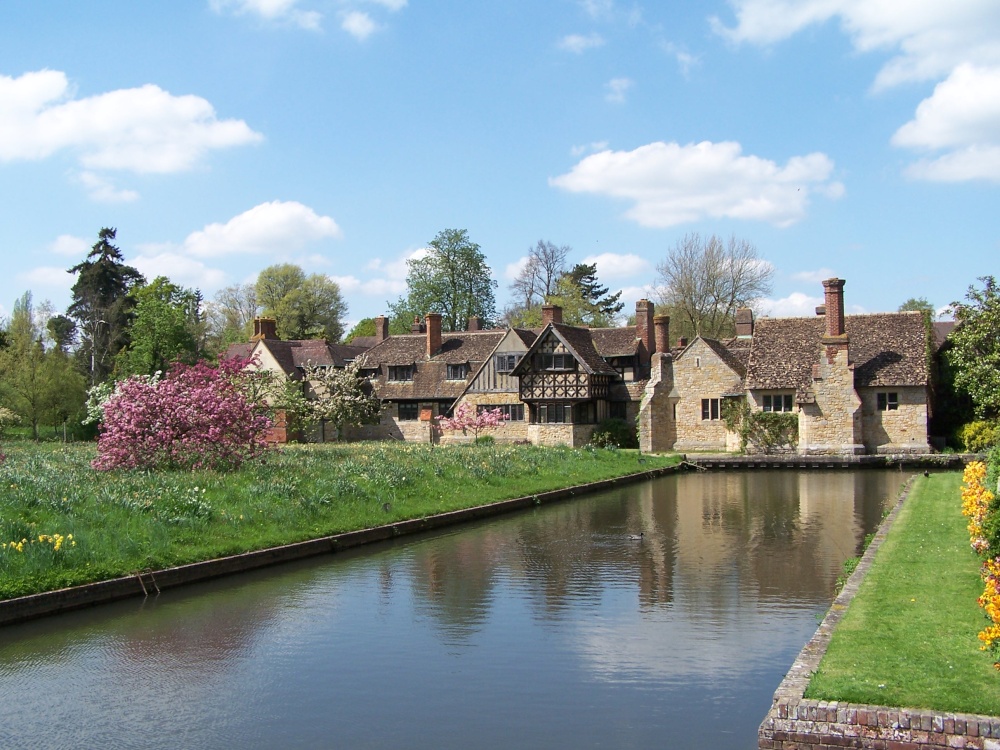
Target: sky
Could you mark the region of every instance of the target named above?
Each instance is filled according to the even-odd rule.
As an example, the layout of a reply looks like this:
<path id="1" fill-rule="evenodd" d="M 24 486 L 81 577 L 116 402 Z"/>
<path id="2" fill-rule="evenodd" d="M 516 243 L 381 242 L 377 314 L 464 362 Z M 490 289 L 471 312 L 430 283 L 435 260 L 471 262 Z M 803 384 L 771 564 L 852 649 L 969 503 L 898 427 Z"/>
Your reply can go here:
<path id="1" fill-rule="evenodd" d="M 822 300 L 822 278 L 843 277 L 847 312 L 892 311 L 909 298 L 925 298 L 940 310 L 1000 268 L 1000 4 L 995 0 L 711 0 L 701 1 L 545 0 L 463 3 L 434 0 L 89 0 L 8 1 L 0 9 L 0 318 L 24 292 L 65 310 L 74 278 L 66 270 L 84 259 L 102 227 L 115 227 L 123 257 L 151 280 L 160 274 L 211 299 L 221 287 L 252 281 L 269 264 L 293 263 L 337 281 L 348 306 L 347 324 L 382 313 L 405 291 L 406 263 L 443 229 L 466 229 L 493 269 L 499 309 L 512 301 L 507 287 L 538 239 L 570 247 L 569 263 L 597 263 L 598 278 L 627 302 L 656 295 L 658 265 L 687 234 L 745 239 L 774 270 L 773 290 L 760 309 L 771 316 L 810 315 Z"/>

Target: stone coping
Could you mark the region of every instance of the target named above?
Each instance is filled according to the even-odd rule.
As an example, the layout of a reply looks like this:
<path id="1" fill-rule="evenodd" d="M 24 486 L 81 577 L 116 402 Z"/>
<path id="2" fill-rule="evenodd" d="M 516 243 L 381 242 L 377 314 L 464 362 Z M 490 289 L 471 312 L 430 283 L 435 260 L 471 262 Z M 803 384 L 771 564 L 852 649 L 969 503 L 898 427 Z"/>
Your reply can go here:
<path id="1" fill-rule="evenodd" d="M 114 579 L 0 601 L 0 626 L 132 597 L 154 595 L 165 589 L 315 556 L 335 553 L 342 550 L 542 505 L 684 471 L 683 464 L 654 469 L 600 481 L 443 513 L 261 550 L 154 571 L 144 571 Z"/>
<path id="2" fill-rule="evenodd" d="M 877 531 L 854 572 L 845 584 L 812 637 L 799 654 L 775 693 L 772 706 L 758 731 L 758 749 L 774 750 L 828 750 L 834 748 L 859 748 L 883 750 L 943 750 L 953 748 L 967 748 L 971 750 L 1000 750 L 1000 717 L 942 712 L 930 710 L 822 701 L 804 698 L 804 694 L 828 647 L 833 631 L 844 615 L 911 490 L 913 482 L 912 477 L 904 487 L 897 502 Z"/>
<path id="3" fill-rule="evenodd" d="M 842 455 L 757 454 L 753 455 L 735 454 L 714 454 L 685 454 L 685 462 L 700 468 L 711 469 L 772 469 L 776 468 L 797 469 L 823 469 L 838 468 L 847 469 L 870 468 L 904 468 L 941 470 L 946 469 L 960 470 L 970 461 L 981 457 L 974 454 L 912 454 Z"/>

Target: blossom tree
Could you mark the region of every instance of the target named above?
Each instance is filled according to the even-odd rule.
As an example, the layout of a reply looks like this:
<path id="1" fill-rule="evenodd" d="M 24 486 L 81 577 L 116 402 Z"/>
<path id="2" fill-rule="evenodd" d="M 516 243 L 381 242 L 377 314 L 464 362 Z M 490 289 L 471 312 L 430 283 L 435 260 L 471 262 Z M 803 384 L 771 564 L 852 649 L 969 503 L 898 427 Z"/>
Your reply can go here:
<path id="1" fill-rule="evenodd" d="M 92 464 L 98 470 L 179 468 L 224 470 L 236 468 L 246 461 L 259 457 L 266 449 L 265 432 L 271 425 L 265 405 L 249 398 L 244 387 L 246 360 L 226 360 L 214 368 L 202 362 L 191 366 L 176 363 L 161 380 L 134 377 L 120 382 L 103 405 L 103 419 L 98 440 L 98 455 Z"/>
<path id="2" fill-rule="evenodd" d="M 327 421 L 334 425 L 341 437 L 344 427 L 378 423 L 381 417 L 381 404 L 367 380 L 359 375 L 359 364 L 353 362 L 342 368 L 316 366 L 310 363 L 304 369 L 304 377 L 308 385 L 308 395 L 305 405 L 305 420 L 315 422 Z"/>
<path id="3" fill-rule="evenodd" d="M 464 434 L 468 431 L 473 432 L 474 442 L 478 442 L 479 434 L 481 430 L 498 426 L 509 418 L 500 408 L 478 410 L 467 402 L 463 402 L 456 408 L 454 417 L 448 417 L 444 415 L 437 417 L 439 425 L 444 429 L 460 431 Z"/>

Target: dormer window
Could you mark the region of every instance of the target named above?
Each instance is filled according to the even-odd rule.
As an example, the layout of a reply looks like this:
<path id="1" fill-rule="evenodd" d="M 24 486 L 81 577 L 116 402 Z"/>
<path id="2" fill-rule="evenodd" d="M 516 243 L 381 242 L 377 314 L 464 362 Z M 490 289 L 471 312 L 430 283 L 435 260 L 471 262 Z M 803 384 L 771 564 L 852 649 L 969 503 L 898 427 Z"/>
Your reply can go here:
<path id="1" fill-rule="evenodd" d="M 397 365 L 388 367 L 388 380 L 398 382 L 408 382 L 413 380 L 414 366 L 412 365 Z"/>
<path id="2" fill-rule="evenodd" d="M 468 363 L 461 363 L 459 364 L 447 364 L 446 379 L 451 380 L 466 380 L 468 373 Z"/>

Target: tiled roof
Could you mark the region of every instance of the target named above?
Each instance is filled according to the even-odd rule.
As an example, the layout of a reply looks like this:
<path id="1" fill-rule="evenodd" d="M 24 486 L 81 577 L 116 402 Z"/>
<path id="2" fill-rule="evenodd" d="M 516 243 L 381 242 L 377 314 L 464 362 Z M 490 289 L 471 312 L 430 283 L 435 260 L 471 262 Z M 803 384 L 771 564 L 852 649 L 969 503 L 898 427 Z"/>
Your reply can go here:
<path id="1" fill-rule="evenodd" d="M 716 339 L 703 338 L 704 343 L 717 354 L 721 360 L 742 378 L 746 375 L 746 364 L 748 357 L 742 356 L 744 352 L 743 348 L 732 349 L 722 342 Z"/>
<path id="2" fill-rule="evenodd" d="M 249 359 L 256 345 L 256 342 L 247 342 L 243 343 L 235 343 L 230 345 L 220 358 L 225 360 L 232 359 Z"/>
<path id="3" fill-rule="evenodd" d="M 589 329 L 592 340 L 597 352 L 603 357 L 614 357 L 633 356 L 637 354 L 639 343 L 636 333 L 635 325 L 616 328 L 595 328 Z"/>
<path id="4" fill-rule="evenodd" d="M 590 329 L 562 324 L 552 324 L 552 328 L 575 353 L 589 371 L 593 373 L 607 374 L 617 376 L 616 372 L 597 351 Z"/>
<path id="5" fill-rule="evenodd" d="M 926 333 L 921 313 L 884 313 L 846 316 L 845 321 L 851 362 L 855 365 L 855 387 L 923 385 L 927 383 L 927 366 L 925 354 Z M 812 387 L 812 366 L 820 360 L 821 340 L 825 333 L 825 321 L 822 316 L 806 318 L 761 318 L 756 321 L 746 380 L 747 387 L 753 389 L 792 389 L 804 393 Z"/>
<path id="6" fill-rule="evenodd" d="M 330 344 L 324 340 L 290 340 L 265 339 L 259 342 L 233 344 L 226 351 L 222 358 L 248 358 L 258 345 L 265 346 L 288 377 L 297 378 L 301 377 L 300 369 L 307 364 L 322 366 L 344 367 L 350 360 L 354 360 L 364 352 L 364 348 L 348 345 Z"/>
<path id="7" fill-rule="evenodd" d="M 957 324 L 955 321 L 937 321 L 932 324 L 936 349 L 939 350 L 944 346 L 947 338 L 955 328 Z"/>

